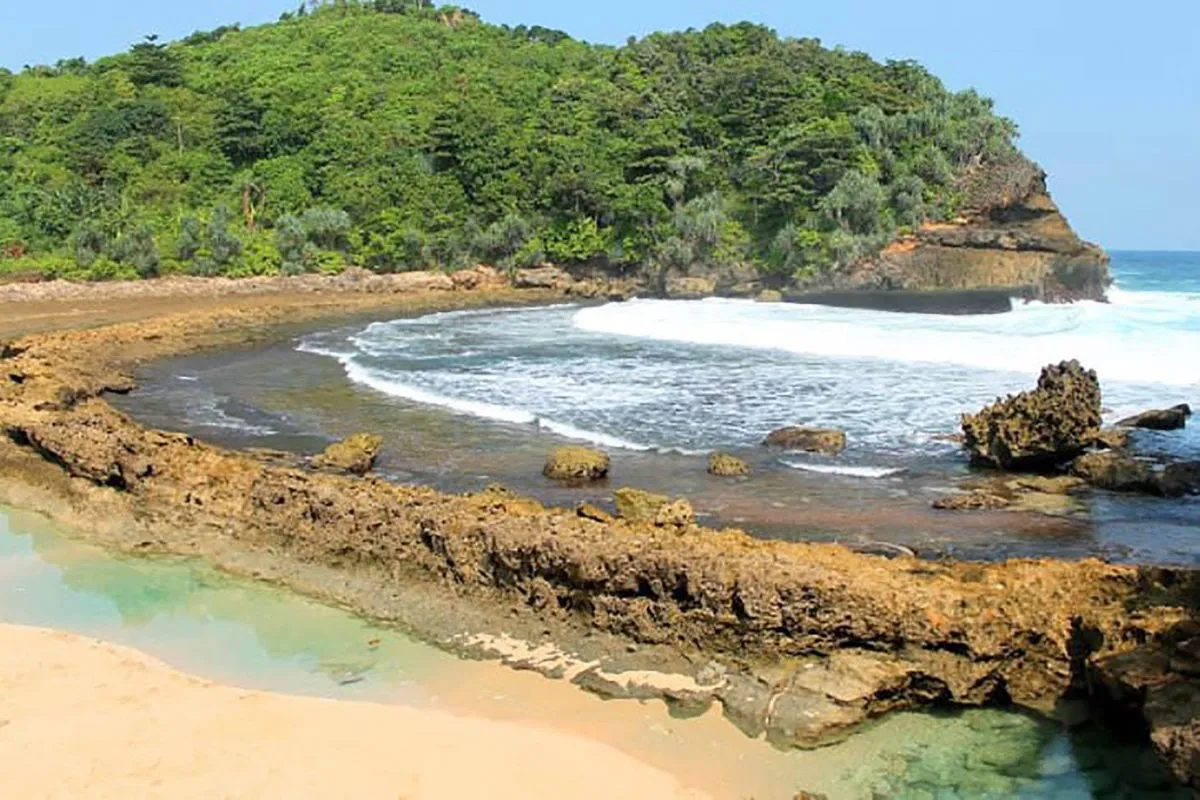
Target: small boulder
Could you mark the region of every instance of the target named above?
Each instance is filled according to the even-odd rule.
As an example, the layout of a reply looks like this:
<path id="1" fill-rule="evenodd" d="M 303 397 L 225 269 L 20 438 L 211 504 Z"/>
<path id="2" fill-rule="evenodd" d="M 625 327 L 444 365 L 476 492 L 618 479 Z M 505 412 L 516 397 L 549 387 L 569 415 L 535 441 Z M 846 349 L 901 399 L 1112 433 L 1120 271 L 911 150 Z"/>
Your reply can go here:
<path id="1" fill-rule="evenodd" d="M 545 265 L 534 268 L 516 270 L 513 282 L 516 288 L 565 290 L 575 282 L 570 274 L 560 268 L 550 265 Z"/>
<path id="2" fill-rule="evenodd" d="M 965 493 L 950 495 L 935 499 L 932 503 L 932 508 L 940 510 L 996 510 L 1006 508 L 1011 504 L 1011 500 L 1002 496 L 982 491 L 974 491 Z"/>
<path id="3" fill-rule="evenodd" d="M 831 455 L 837 455 L 845 449 L 847 442 L 846 432 L 836 429 L 826 429 L 797 426 L 789 426 L 771 432 L 763 442 L 767 446 Z"/>
<path id="4" fill-rule="evenodd" d="M 657 511 L 654 518 L 654 525 L 661 527 L 686 527 L 692 525 L 695 521 L 695 512 L 690 502 L 685 499 L 677 499 L 661 506 Z"/>
<path id="5" fill-rule="evenodd" d="M 1158 477 L 1159 492 L 1168 497 L 1179 497 L 1191 494 L 1200 494 L 1200 461 L 1170 463 Z"/>
<path id="6" fill-rule="evenodd" d="M 783 296 L 780 291 L 771 289 L 764 289 L 757 296 L 757 301 L 763 303 L 779 303 L 783 301 Z"/>
<path id="7" fill-rule="evenodd" d="M 622 519 L 631 522 L 651 523 L 655 522 L 659 511 L 671 502 L 669 497 L 637 489 L 625 487 L 617 490 L 614 494 L 614 500 L 618 515 Z"/>
<path id="8" fill-rule="evenodd" d="M 1115 492 L 1137 492 L 1158 493 L 1158 483 L 1153 469 L 1146 463 L 1118 451 L 1102 451 L 1084 454 L 1073 461 L 1070 468 L 1072 474 L 1086 481 L 1093 486 Z"/>
<path id="9" fill-rule="evenodd" d="M 480 264 L 473 268 L 460 270 L 451 274 L 451 279 L 456 289 L 468 291 L 494 291 L 508 288 L 510 284 L 506 276 L 491 266 Z"/>
<path id="10" fill-rule="evenodd" d="M 1085 370 L 1076 360 L 1045 367 L 1041 372 L 1036 389 L 1011 396 L 983 409 L 977 415 L 963 415 L 964 446 L 975 463 L 998 467 L 1008 470 L 1052 468 L 1079 455 L 1095 438 L 1101 425 L 1101 390 L 1095 371 Z"/>
<path id="11" fill-rule="evenodd" d="M 1181 404 L 1167 409 L 1150 410 L 1122 420 L 1115 424 L 1119 428 L 1138 428 L 1165 431 L 1177 430 L 1185 428 L 1187 420 L 1191 413 L 1190 405 Z"/>
<path id="12" fill-rule="evenodd" d="M 751 470 L 748 464 L 743 460 L 727 453 L 717 451 L 709 454 L 707 461 L 707 470 L 709 474 L 716 476 L 729 477 L 749 475 Z"/>
<path id="13" fill-rule="evenodd" d="M 560 447 L 549 454 L 543 468 L 543 476 L 554 480 L 573 481 L 592 481 L 601 479 L 607 476 L 610 468 L 610 458 L 605 452 L 576 446 Z"/>
<path id="14" fill-rule="evenodd" d="M 364 475 L 372 469 L 383 442 L 382 437 L 373 434 L 359 433 L 331 445 L 312 459 L 312 466 L 318 469 L 337 471 L 357 475 Z"/>

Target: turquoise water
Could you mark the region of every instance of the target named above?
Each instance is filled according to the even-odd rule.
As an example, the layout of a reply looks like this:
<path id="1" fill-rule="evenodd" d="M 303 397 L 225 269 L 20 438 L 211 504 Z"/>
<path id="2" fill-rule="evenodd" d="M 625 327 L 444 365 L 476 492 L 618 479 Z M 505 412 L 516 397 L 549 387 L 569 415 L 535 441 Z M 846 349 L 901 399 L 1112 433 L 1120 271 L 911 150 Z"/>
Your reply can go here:
<path id="1" fill-rule="evenodd" d="M 802 788 L 840 798 L 1111 797 L 1163 798 L 1188 796 L 1171 788 L 1146 745 L 1118 742 L 1098 726 L 1086 723 L 1070 731 L 1057 724 L 1014 713 L 983 709 L 943 715 L 895 714 L 839 745 L 815 751 L 781 751 L 743 736 L 714 713 L 686 721 L 672 718 L 661 703 L 604 702 L 560 682 L 490 664 L 463 661 L 393 630 L 263 584 L 229 577 L 195 560 L 115 556 L 61 534 L 39 518 L 0 509 L 0 622 L 64 629 L 132 646 L 194 674 L 242 687 L 337 698 L 412 704 L 554 725 L 600 739 L 691 780 L 722 797 L 789 798 Z"/>

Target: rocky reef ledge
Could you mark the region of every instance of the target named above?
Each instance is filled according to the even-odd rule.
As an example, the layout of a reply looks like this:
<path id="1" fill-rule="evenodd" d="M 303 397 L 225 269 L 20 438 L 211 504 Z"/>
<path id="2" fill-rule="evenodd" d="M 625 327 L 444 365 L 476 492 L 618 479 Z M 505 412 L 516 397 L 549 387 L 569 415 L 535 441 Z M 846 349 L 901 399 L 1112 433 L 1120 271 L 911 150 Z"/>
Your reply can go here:
<path id="1" fill-rule="evenodd" d="M 548 636 L 517 662 L 617 696 L 660 696 L 690 711 L 719 701 L 732 722 L 781 744 L 813 746 L 841 739 L 869 718 L 900 708 L 1014 703 L 1049 713 L 1067 696 L 1086 696 L 1144 724 L 1164 760 L 1184 784 L 1199 785 L 1200 626 L 1194 621 L 1198 583 L 1193 571 L 1109 565 L 1098 561 L 1023 560 L 992 564 L 925 561 L 858 554 L 839 546 L 760 540 L 740 531 L 590 519 L 494 488 L 466 496 L 270 463 L 251 454 L 222 450 L 182 434 L 146 429 L 109 406 L 103 394 L 131 390 L 130 369 L 148 359 L 265 336 L 274 326 L 348 311 L 333 300 L 300 299 L 236 307 L 226 305 L 93 329 L 34 335 L 0 346 L 0 501 L 54 513 L 111 545 L 138 551 L 198 553 L 438 637 L 447 632 L 412 610 L 414 586 L 454 607 L 453 625 L 459 632 Z M 520 295 L 462 289 L 389 302 L 412 311 L 519 300 Z M 656 676 L 647 665 L 670 664 L 677 675 Z M 487 640 L 468 637 L 465 645 L 488 651 Z"/>

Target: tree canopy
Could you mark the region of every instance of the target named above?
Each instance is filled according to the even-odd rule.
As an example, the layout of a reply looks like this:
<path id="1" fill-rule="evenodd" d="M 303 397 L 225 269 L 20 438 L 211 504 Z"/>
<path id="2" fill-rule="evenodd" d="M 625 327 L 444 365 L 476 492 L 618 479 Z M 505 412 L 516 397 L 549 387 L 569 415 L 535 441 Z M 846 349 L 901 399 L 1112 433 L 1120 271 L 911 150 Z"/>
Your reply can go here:
<path id="1" fill-rule="evenodd" d="M 379 271 L 458 267 L 481 260 L 505 266 L 589 262 L 626 266 L 743 261 L 781 276 L 818 271 L 874 252 L 902 227 L 954 215 L 965 171 L 1014 153 L 1015 127 L 974 91 L 953 93 L 913 61 L 878 63 L 865 54 L 825 48 L 817 40 L 785 38 L 750 22 L 653 35 L 616 47 L 590 45 L 548 28 L 487 25 L 469 11 L 410 0 L 337 0 L 286 12 L 278 23 L 243 30 L 231 25 L 166 44 L 151 36 L 125 52 L 89 64 L 75 58 L 13 74 L 0 69 L 0 274 L 25 270 L 70 277 L 150 276 L 166 272 L 239 275 L 336 269 L 353 262 Z"/>

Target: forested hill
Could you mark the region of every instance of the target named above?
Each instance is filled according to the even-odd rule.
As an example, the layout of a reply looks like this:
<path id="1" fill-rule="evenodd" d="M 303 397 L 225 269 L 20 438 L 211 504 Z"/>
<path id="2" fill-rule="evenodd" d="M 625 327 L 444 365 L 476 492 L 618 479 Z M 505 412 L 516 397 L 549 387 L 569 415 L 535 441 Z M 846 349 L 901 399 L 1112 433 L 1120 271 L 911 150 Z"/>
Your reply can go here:
<path id="1" fill-rule="evenodd" d="M 511 267 L 543 262 L 657 266 L 745 262 L 776 275 L 809 275 L 873 252 L 904 227 L 956 214 L 964 175 L 982 164 L 1014 157 L 1015 128 L 974 91 L 952 93 L 915 62 L 877 63 L 864 54 L 824 48 L 817 40 L 783 38 L 749 23 L 649 36 L 618 48 L 581 43 L 553 30 L 492 26 L 463 10 L 418 8 L 414 0 L 340 1 L 254 29 L 222 28 L 167 44 L 150 39 L 92 64 L 75 59 L 0 75 L 0 275 L 37 270 L 44 274 L 96 278 L 172 272 L 246 274 L 333 269 L 350 262 L 385 271 L 486 262 Z"/>

